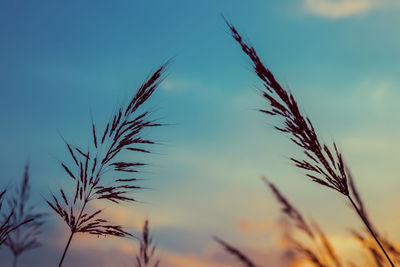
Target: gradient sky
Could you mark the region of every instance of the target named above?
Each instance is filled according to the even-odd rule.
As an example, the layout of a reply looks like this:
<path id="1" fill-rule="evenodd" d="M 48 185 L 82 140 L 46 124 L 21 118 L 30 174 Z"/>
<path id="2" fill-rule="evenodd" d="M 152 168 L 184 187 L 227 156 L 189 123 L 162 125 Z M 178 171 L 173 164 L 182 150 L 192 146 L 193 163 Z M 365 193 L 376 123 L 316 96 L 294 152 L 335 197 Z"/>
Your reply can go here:
<path id="1" fill-rule="evenodd" d="M 395 0 L 273 0 L 225 1 L 212 0 L 80 1 L 19 1 L 5 0 L 0 2 L 0 181 L 3 186 L 14 186 L 22 176 L 24 163 L 30 162 L 34 201 L 38 209 L 49 212 L 47 227 L 42 236 L 43 246 L 22 256 L 20 266 L 55 266 L 67 238 L 67 229 L 57 216 L 45 206 L 42 199 L 61 186 L 72 187 L 56 160 L 68 158 L 60 133 L 71 143 L 84 146 L 89 140 L 91 113 L 98 127 L 104 127 L 114 108 L 131 96 L 148 74 L 173 56 L 167 78 L 148 104 L 161 121 L 172 124 L 147 134 L 161 143 L 148 159 L 150 165 L 141 176 L 147 179 L 142 185 L 151 189 L 140 191 L 137 196 L 142 203 L 118 207 L 105 203 L 110 218 L 134 231 L 138 230 L 145 219 L 149 218 L 158 245 L 163 267 L 182 266 L 235 266 L 233 261 L 212 240 L 212 235 L 218 235 L 243 249 L 265 266 L 282 265 L 278 206 L 259 178 L 266 174 L 307 215 L 317 220 L 344 255 L 358 252 L 360 248 L 352 241 L 347 229 L 361 226 L 341 196 L 310 182 L 288 162 L 287 156 L 300 152 L 284 137 L 273 130 L 273 119 L 256 112 L 264 104 L 257 90 L 261 85 L 251 70 L 250 64 L 230 35 L 220 15 L 225 15 L 255 47 L 265 63 L 292 92 L 327 142 L 334 140 L 339 144 L 354 174 L 376 224 L 395 241 L 400 239 L 400 216 L 391 210 L 398 203 L 400 134 L 398 104 L 400 97 L 400 4 Z M 138 243 L 130 240 L 81 236 L 74 240 L 64 266 L 132 266 Z M 4 246 L 0 251 L 1 263 L 9 264 L 12 255 Z"/>

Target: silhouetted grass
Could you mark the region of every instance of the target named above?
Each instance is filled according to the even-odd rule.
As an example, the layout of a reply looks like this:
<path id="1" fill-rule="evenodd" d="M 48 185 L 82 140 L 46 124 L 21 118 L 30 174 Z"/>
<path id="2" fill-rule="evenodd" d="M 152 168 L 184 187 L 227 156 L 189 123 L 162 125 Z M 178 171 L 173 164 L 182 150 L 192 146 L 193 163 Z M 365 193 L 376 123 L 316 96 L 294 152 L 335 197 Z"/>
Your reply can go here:
<path id="1" fill-rule="evenodd" d="M 303 152 L 306 159 L 291 158 L 291 161 L 299 168 L 306 172 L 306 176 L 316 183 L 334 190 L 346 197 L 384 254 L 391 266 L 395 266 L 394 265 L 378 236 L 358 204 L 353 200 L 357 198 L 349 189 L 348 182 L 348 176 L 343 158 L 335 143 L 330 147 L 322 142 L 318 136 L 310 119 L 302 114 L 293 95 L 282 87 L 268 68 L 262 63 L 253 46 L 249 46 L 243 39 L 236 29 L 232 24 L 225 20 L 230 30 L 233 37 L 241 47 L 242 51 L 249 57 L 253 64 L 254 71 L 264 84 L 263 97 L 266 101 L 268 105 L 268 109 L 260 109 L 261 112 L 279 118 L 283 120 L 283 126 L 275 126 L 275 129 L 287 135 Z"/>
<path id="2" fill-rule="evenodd" d="M 121 226 L 113 224 L 107 220 L 99 217 L 102 211 L 101 209 L 90 211 L 88 204 L 94 201 L 103 199 L 114 203 L 129 202 L 135 202 L 135 199 L 131 196 L 131 192 L 142 187 L 133 184 L 137 181 L 136 174 L 140 168 L 147 165 L 143 162 L 129 162 L 117 158 L 121 151 L 128 151 L 142 153 L 151 153 L 146 147 L 155 143 L 143 138 L 142 133 L 144 129 L 162 126 L 149 118 L 149 111 L 140 111 L 140 107 L 148 100 L 162 80 L 167 63 L 152 74 L 141 86 L 134 95 L 126 107 L 120 107 L 106 126 L 104 130 L 99 136 L 94 122 L 91 127 L 92 143 L 84 149 L 70 145 L 66 142 L 67 151 L 73 161 L 73 167 L 68 166 L 64 163 L 60 163 L 62 167 L 75 184 L 75 191 L 71 194 L 62 189 L 59 190 L 59 196 L 52 195 L 52 200 L 46 203 L 59 215 L 70 228 L 70 235 L 58 265 L 61 266 L 72 239 L 76 233 L 87 233 L 95 235 L 109 235 L 121 237 L 133 236 L 124 230 Z M 106 173 L 110 173 L 108 179 L 104 177 Z"/>
<path id="3" fill-rule="evenodd" d="M 160 263 L 159 259 L 153 260 L 156 248 L 156 244 L 153 244 L 153 239 L 150 233 L 149 226 L 149 222 L 150 221 L 146 220 L 143 227 L 142 232 L 142 236 L 140 242 L 139 254 L 136 257 L 136 267 L 148 267 L 152 266 L 154 267 L 158 267 Z"/>
<path id="4" fill-rule="evenodd" d="M 3 211 L 3 206 L 5 198 L 7 191 L 5 188 L 4 190 L 0 192 L 0 210 L 1 214 L 0 219 L 0 247 L 6 242 L 9 235 L 23 225 L 32 221 L 32 219 L 27 219 L 17 224 L 16 225 L 12 219 L 12 218 L 14 214 L 14 210 L 11 209 L 10 211 L 6 212 Z"/>
<path id="5" fill-rule="evenodd" d="M 229 244 L 225 241 L 217 237 L 214 237 L 214 240 L 218 243 L 230 254 L 236 257 L 237 259 L 243 266 L 248 267 L 257 267 L 257 265 L 253 263 L 253 261 L 243 252 L 237 248 Z"/>
<path id="6" fill-rule="evenodd" d="M 354 196 L 355 202 L 359 208 L 360 212 L 387 249 L 395 259 L 398 264 L 400 261 L 400 251 L 395 244 L 390 241 L 386 237 L 382 236 L 371 221 L 364 203 L 358 190 L 355 184 L 354 178 L 349 170 L 347 170 L 348 175 L 349 179 L 349 186 Z M 378 266 L 384 266 L 384 255 L 381 255 L 380 251 L 378 247 L 376 247 L 376 243 L 372 242 L 368 237 L 365 237 L 363 232 L 352 230 L 351 233 L 362 245 L 370 254 L 375 261 Z M 363 229 L 367 232 L 368 232 L 368 229 Z"/>
<path id="7" fill-rule="evenodd" d="M 343 266 L 342 262 L 335 250 L 332 244 L 321 229 L 316 222 L 311 223 L 307 222 L 303 215 L 300 212 L 281 192 L 276 186 L 263 177 L 263 180 L 272 192 L 277 201 L 282 207 L 281 212 L 288 218 L 291 225 L 308 239 L 308 243 L 296 238 L 290 233 L 286 233 L 285 239 L 290 245 L 290 249 L 295 251 L 311 264 L 318 267 L 323 267 L 334 266 L 339 267 Z M 225 248 L 227 252 L 237 257 L 237 258 L 244 266 L 251 267 L 258 266 L 249 258 L 243 252 L 218 238 L 214 239 Z"/>
<path id="8" fill-rule="evenodd" d="M 313 245 L 312 249 L 300 241 L 289 235 L 287 238 L 294 248 L 306 257 L 311 262 L 318 266 L 334 266 L 341 267 L 342 263 L 332 244 L 325 234 L 316 222 L 308 223 L 304 218 L 297 208 L 292 205 L 286 197 L 282 194 L 278 188 L 264 177 L 263 180 L 270 189 L 278 202 L 282 207 L 282 212 L 288 217 L 295 227 L 297 229 L 305 234 L 309 239 Z"/>
<path id="9" fill-rule="evenodd" d="M 29 165 L 26 164 L 23 178 L 20 187 L 16 188 L 15 192 L 8 201 L 10 210 L 13 211 L 10 221 L 13 225 L 18 225 L 24 222 L 26 222 L 9 234 L 4 244 L 10 249 L 14 256 L 13 267 L 17 266 L 18 257 L 23 253 L 29 250 L 31 250 L 40 246 L 40 244 L 37 239 L 38 235 L 40 234 L 41 228 L 44 222 L 44 213 L 34 213 L 34 206 L 29 204 L 30 193 L 29 172 Z"/>

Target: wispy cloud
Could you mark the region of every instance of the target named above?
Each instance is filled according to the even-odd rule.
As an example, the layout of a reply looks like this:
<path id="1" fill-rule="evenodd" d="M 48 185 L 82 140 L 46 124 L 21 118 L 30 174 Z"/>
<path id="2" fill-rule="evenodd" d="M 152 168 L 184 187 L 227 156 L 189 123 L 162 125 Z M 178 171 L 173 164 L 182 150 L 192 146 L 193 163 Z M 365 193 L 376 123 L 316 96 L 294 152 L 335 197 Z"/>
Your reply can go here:
<path id="1" fill-rule="evenodd" d="M 303 5 L 306 11 L 311 14 L 326 18 L 335 19 L 343 18 L 348 17 L 365 14 L 376 8 L 380 7 L 383 1 L 379 0 L 303 0 Z"/>
<path id="2" fill-rule="evenodd" d="M 272 222 L 268 221 L 258 222 L 254 222 L 250 220 L 246 219 L 241 219 L 243 220 L 239 220 L 236 224 L 236 228 L 240 231 L 242 232 L 257 233 L 265 233 L 268 231 L 269 231 L 275 227 L 275 226 Z"/>
<path id="3" fill-rule="evenodd" d="M 198 255 L 190 254 L 181 254 L 169 252 L 170 253 L 164 252 L 163 255 L 162 262 L 164 266 L 184 267 L 188 266 L 197 267 L 207 266 L 214 267 L 227 267 L 232 266 L 221 262 L 216 262 L 215 260 L 202 256 L 204 257 L 199 257 Z"/>
<path id="4" fill-rule="evenodd" d="M 200 87 L 202 86 L 199 82 L 199 81 L 189 79 L 178 77 L 168 77 L 168 79 L 164 80 L 161 85 L 161 89 L 171 92 L 172 91 L 179 91 L 184 90 L 188 88 Z"/>

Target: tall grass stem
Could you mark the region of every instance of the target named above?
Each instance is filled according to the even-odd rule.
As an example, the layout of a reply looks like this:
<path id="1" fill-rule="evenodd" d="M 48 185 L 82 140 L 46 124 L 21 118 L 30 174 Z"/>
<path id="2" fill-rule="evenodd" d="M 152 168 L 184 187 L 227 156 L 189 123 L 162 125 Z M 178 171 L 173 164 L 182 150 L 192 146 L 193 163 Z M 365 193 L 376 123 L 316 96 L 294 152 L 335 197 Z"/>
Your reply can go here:
<path id="1" fill-rule="evenodd" d="M 60 261 L 58 267 L 61 267 L 65 257 L 67 251 L 69 247 L 74 234 L 74 232 L 71 232 L 71 234 L 69 238 L 63 253 Z"/>
<path id="2" fill-rule="evenodd" d="M 353 207 L 356 211 L 359 216 L 369 231 L 372 236 L 375 240 L 384 254 L 386 258 L 392 267 L 394 267 L 395 266 L 381 243 L 378 238 L 374 231 L 372 229 L 370 225 L 357 206 L 351 197 L 352 196 L 348 196 L 348 198 L 350 201 Z"/>

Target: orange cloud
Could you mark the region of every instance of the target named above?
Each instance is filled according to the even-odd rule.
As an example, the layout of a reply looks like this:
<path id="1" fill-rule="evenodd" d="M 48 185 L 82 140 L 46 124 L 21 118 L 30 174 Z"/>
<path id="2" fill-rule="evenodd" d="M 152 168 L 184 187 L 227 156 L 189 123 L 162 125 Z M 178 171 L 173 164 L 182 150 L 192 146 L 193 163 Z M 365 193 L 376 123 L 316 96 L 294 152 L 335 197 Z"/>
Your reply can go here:
<path id="1" fill-rule="evenodd" d="M 218 263 L 210 259 L 199 258 L 197 255 L 191 254 L 184 254 L 168 253 L 164 253 L 162 259 L 163 266 L 188 267 L 186 266 L 195 267 L 205 267 L 203 266 L 212 267 L 231 267 L 231 265 L 223 263 Z"/>
<path id="2" fill-rule="evenodd" d="M 253 222 L 249 220 L 245 219 L 241 219 L 243 220 L 239 220 L 236 224 L 236 228 L 240 231 L 245 232 L 249 232 L 256 233 L 265 232 L 272 229 L 273 228 L 273 224 L 269 222 Z"/>

